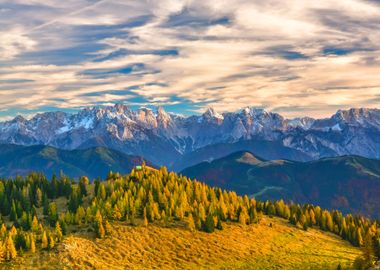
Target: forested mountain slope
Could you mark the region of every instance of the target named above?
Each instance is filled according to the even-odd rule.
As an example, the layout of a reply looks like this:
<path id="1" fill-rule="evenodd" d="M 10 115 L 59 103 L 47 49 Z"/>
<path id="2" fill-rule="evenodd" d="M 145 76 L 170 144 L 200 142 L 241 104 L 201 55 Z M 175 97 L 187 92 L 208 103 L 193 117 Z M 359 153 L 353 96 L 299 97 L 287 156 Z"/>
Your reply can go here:
<path id="1" fill-rule="evenodd" d="M 249 194 L 261 200 L 270 200 L 282 199 L 302 203 L 313 203 L 329 209 L 339 209 L 346 213 L 362 214 L 378 218 L 380 217 L 380 160 L 370 159 L 357 156 L 347 156 L 321 159 L 316 161 L 304 162 L 297 162 L 285 160 L 276 160 L 268 161 L 255 156 L 251 153 L 242 151 L 235 153 L 223 158 L 209 162 L 204 162 L 186 169 L 182 173 L 189 177 L 204 181 L 208 184 L 236 191 L 240 194 Z"/>
<path id="2" fill-rule="evenodd" d="M 143 158 L 136 156 L 131 156 L 114 150 L 101 147 L 97 147 L 79 150 L 63 150 L 48 146 L 24 146 L 8 144 L 4 144 L 0 146 L 0 176 L 5 177 L 13 177 L 17 175 L 26 175 L 31 172 L 35 171 L 44 173 L 49 178 L 54 174 L 58 175 L 62 172 L 71 177 L 77 177 L 85 175 L 92 179 L 98 177 L 105 178 L 109 171 L 117 171 L 121 173 L 125 173 L 130 172 L 133 167 L 143 163 Z"/>

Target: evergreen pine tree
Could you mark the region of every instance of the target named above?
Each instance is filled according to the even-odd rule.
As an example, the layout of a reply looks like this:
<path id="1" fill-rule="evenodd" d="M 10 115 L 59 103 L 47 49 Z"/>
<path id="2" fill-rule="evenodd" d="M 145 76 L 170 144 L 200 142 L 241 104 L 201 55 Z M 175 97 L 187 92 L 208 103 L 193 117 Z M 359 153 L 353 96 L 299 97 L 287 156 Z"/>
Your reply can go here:
<path id="1" fill-rule="evenodd" d="M 207 216 L 205 221 L 203 225 L 203 230 L 206 232 L 210 233 L 214 232 L 215 227 L 214 220 L 213 216 L 209 213 Z"/>
<path id="2" fill-rule="evenodd" d="M 10 215 L 10 220 L 15 222 L 15 220 L 16 222 L 18 218 L 17 214 L 16 205 L 14 201 L 12 203 Z"/>
<path id="3" fill-rule="evenodd" d="M 45 216 L 48 215 L 49 203 L 49 202 L 46 192 L 43 197 L 43 213 Z"/>
<path id="4" fill-rule="evenodd" d="M 222 223 L 220 219 L 219 218 L 216 226 L 216 228 L 219 230 L 223 230 L 223 226 Z"/>

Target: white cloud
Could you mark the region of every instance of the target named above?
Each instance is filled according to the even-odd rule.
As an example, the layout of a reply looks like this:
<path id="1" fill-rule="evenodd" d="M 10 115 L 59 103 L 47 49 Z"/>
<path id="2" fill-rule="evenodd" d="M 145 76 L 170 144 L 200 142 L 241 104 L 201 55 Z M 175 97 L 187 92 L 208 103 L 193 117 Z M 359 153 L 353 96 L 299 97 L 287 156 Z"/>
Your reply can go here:
<path id="1" fill-rule="evenodd" d="M 326 116 L 339 107 L 351 107 L 380 106 L 380 102 L 375 99 L 380 94 L 380 18 L 380 5 L 362 0 L 318 1 L 289 1 L 199 0 L 177 1 L 171 0 L 121 1 L 105 0 L 96 2 L 80 1 L 61 2 L 57 6 L 55 1 L 16 0 L 15 4 L 29 5 L 40 11 L 31 12 L 20 7 L 15 16 L 0 20 L 4 30 L 0 35 L 0 57 L 4 60 L 11 59 L 0 66 L 0 109 L 21 107 L 29 109 L 39 109 L 45 106 L 66 107 L 80 107 L 92 104 L 132 99 L 137 94 L 155 104 L 178 104 L 171 98 L 192 104 L 195 111 L 212 104 L 218 110 L 234 110 L 249 105 L 282 111 L 289 116 L 309 115 L 314 116 Z M 141 68 L 128 70 L 134 64 Z M 125 94 L 125 89 L 130 89 L 130 94 Z"/>
<path id="2" fill-rule="evenodd" d="M 36 49 L 37 42 L 25 35 L 21 29 L 17 28 L 12 29 L 4 32 L 0 32 L 0 59 L 10 59 L 14 57 L 23 51 L 30 51 Z"/>

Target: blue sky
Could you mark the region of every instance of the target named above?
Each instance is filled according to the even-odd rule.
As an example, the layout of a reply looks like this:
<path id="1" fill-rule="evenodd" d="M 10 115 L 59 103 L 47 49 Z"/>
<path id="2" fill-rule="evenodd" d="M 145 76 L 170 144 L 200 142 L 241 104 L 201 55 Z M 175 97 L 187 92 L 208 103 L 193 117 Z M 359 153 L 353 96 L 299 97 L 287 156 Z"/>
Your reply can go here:
<path id="1" fill-rule="evenodd" d="M 0 120 L 9 119 L 20 113 L 26 116 L 39 112 L 54 110 L 75 111 L 86 106 L 105 105 L 122 102 L 134 108 L 142 106 L 164 106 L 166 110 L 184 114 L 200 113 L 210 106 L 219 111 L 234 111 L 247 106 L 254 106 L 281 113 L 287 117 L 304 116 L 322 117 L 330 115 L 339 108 L 362 107 L 380 107 L 380 1 L 359 0 L 319 1 L 284 0 L 280 1 L 232 0 L 141 0 L 137 1 L 89 0 L 70 0 L 64 1 L 44 0 L 0 0 Z"/>

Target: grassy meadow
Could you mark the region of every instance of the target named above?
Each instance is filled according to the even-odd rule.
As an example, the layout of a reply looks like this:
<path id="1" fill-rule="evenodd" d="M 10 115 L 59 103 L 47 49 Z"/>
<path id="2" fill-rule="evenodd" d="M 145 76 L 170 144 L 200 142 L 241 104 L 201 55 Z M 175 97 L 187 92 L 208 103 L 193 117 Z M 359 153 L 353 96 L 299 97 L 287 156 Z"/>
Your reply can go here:
<path id="1" fill-rule="evenodd" d="M 257 224 L 243 226 L 235 223 L 224 223 L 224 230 L 210 234 L 198 231 L 192 232 L 185 228 L 184 224 L 178 223 L 166 227 L 159 223 L 149 224 L 148 228 L 141 226 L 132 226 L 117 222 L 112 223 L 112 234 L 104 239 L 96 239 L 93 234 L 85 227 L 68 237 L 56 247 L 55 251 L 40 251 L 34 254 L 25 254 L 14 262 L 2 265 L 0 269 L 127 269 L 273 269 L 336 269 L 339 263 L 347 270 L 355 258 L 361 253 L 360 249 L 356 248 L 332 234 L 313 229 L 305 231 L 290 225 L 284 219 L 265 217 Z"/>

